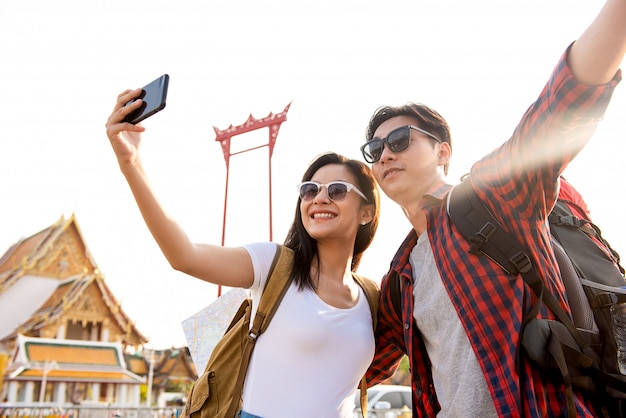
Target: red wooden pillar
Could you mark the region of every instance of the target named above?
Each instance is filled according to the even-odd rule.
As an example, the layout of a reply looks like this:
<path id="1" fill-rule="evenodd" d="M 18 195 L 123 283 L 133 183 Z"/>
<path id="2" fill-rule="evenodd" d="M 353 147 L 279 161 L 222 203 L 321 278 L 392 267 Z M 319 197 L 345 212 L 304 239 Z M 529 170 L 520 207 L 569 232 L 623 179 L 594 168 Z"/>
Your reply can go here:
<path id="1" fill-rule="evenodd" d="M 273 232 L 272 217 L 272 178 L 271 161 L 274 147 L 281 124 L 286 121 L 287 113 L 291 103 L 286 106 L 282 112 L 275 114 L 271 113 L 267 116 L 261 119 L 256 119 L 251 114 L 243 124 L 236 126 L 230 125 L 227 129 L 223 130 L 213 127 L 216 134 L 216 141 L 220 142 L 226 163 L 226 178 L 223 217 L 222 240 L 220 244 L 225 245 L 226 223 L 227 206 L 229 179 L 229 167 L 230 157 L 245 152 L 261 148 L 266 146 L 270 149 L 268 155 L 269 167 L 269 240 L 273 241 L 272 230 Z M 269 139 L 268 143 L 239 151 L 231 154 L 231 140 L 234 136 L 260 129 L 265 127 L 269 128 Z M 221 296 L 221 286 L 218 286 L 218 297 Z"/>

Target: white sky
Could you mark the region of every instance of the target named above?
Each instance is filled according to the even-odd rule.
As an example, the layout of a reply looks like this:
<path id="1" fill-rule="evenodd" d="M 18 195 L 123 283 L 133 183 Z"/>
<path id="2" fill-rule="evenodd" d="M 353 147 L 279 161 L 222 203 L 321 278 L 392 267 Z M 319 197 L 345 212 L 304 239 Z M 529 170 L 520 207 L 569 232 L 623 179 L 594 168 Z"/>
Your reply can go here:
<path id="1" fill-rule="evenodd" d="M 320 152 L 332 150 L 357 159 L 367 121 L 377 106 L 415 101 L 429 104 L 447 118 L 453 131 L 454 153 L 449 181 L 455 183 L 474 161 L 508 138 L 525 109 L 536 98 L 565 47 L 581 33 L 603 4 L 601 0 L 417 1 L 326 0 L 314 1 L 258 0 L 134 1 L 31 1 L 5 0 L 0 3 L 0 183 L 2 194 L 0 210 L 0 254 L 21 238 L 42 230 L 64 216 L 75 214 L 92 255 L 122 306 L 155 348 L 186 345 L 181 322 L 214 300 L 218 288 L 172 270 L 154 243 L 122 178 L 103 127 L 120 91 L 142 86 L 165 72 L 171 75 L 167 109 L 144 122 L 143 160 L 161 200 L 195 241 L 221 243 L 226 166 L 213 130 L 243 123 L 250 113 L 259 119 L 292 103 L 272 156 L 274 241 L 282 242 L 294 216 L 296 197 L 295 186 L 309 162 Z M 617 250 L 626 254 L 625 222 L 619 202 L 623 200 L 626 93 L 620 85 L 594 139 L 568 169 L 566 176 L 584 193 L 597 223 Z M 267 148 L 232 157 L 225 244 L 236 245 L 269 239 Z M 409 227 L 401 211 L 385 197 L 379 231 L 360 268 L 360 273 L 379 280 Z M 267 130 L 233 139 L 235 150 L 267 140 Z"/>

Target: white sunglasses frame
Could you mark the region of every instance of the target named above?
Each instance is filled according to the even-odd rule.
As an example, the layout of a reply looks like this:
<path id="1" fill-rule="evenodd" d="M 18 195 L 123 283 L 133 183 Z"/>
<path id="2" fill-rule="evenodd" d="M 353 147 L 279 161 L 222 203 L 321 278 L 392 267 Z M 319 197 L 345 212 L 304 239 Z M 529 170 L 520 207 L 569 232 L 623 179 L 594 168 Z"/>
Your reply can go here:
<path id="1" fill-rule="evenodd" d="M 300 199 L 303 201 L 311 201 L 309 200 L 304 200 L 301 195 L 301 189 L 303 185 L 309 184 L 313 184 L 317 186 L 318 190 L 315 196 L 317 196 L 321 191 L 323 186 L 326 188 L 328 195 L 328 186 L 335 184 L 339 184 L 343 185 L 347 187 L 347 192 L 354 191 L 367 202 L 369 202 L 367 198 L 356 186 L 351 183 L 343 181 L 332 181 L 324 184 L 314 181 L 305 181 L 298 184 L 297 188 L 299 192 Z M 335 200 L 328 196 L 331 201 L 341 201 L 345 199 Z"/>

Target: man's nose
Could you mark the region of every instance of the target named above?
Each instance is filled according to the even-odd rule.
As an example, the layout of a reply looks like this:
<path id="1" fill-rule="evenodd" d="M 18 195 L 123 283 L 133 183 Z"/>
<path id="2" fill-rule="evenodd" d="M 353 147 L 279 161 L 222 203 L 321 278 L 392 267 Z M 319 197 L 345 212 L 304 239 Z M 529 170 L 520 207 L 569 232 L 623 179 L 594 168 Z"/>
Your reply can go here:
<path id="1" fill-rule="evenodd" d="M 395 153 L 389 150 L 389 148 L 387 144 L 384 145 L 386 146 L 384 146 L 380 157 L 379 162 L 384 162 L 382 161 L 389 160 L 395 158 Z"/>

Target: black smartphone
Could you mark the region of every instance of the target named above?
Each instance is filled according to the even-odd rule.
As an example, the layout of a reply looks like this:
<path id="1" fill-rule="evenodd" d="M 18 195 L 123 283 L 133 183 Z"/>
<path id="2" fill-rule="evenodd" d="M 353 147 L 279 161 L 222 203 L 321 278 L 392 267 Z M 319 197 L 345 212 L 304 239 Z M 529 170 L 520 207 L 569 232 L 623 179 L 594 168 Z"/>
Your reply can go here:
<path id="1" fill-rule="evenodd" d="M 142 105 L 137 109 L 128 115 L 126 117 L 122 122 L 128 122 L 132 124 L 136 124 L 153 115 L 161 110 L 165 107 L 169 81 L 169 74 L 164 74 L 142 88 L 141 95 L 125 104 L 127 105 L 138 99 L 142 99 L 143 101 Z"/>

